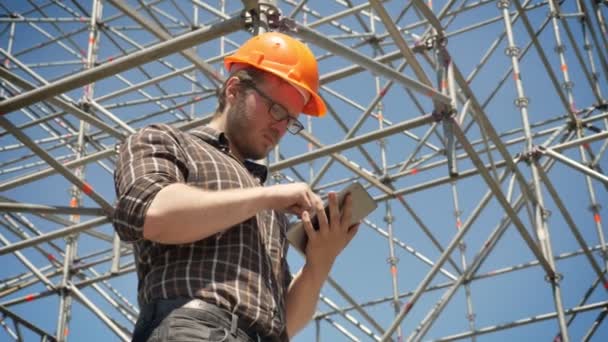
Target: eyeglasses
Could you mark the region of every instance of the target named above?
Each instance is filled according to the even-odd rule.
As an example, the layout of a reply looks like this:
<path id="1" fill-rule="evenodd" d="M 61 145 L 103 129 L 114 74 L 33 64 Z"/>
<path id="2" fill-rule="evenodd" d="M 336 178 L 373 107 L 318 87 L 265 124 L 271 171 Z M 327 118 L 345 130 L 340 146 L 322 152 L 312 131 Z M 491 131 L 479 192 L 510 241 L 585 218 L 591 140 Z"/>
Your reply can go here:
<path id="1" fill-rule="evenodd" d="M 268 102 L 268 111 L 271 116 L 278 122 L 282 121 L 287 120 L 287 130 L 292 134 L 298 134 L 304 127 L 296 118 L 292 117 L 284 106 L 276 102 L 254 85 L 253 83 L 247 82 L 246 86 L 252 89 L 258 93 L 264 100 Z"/>

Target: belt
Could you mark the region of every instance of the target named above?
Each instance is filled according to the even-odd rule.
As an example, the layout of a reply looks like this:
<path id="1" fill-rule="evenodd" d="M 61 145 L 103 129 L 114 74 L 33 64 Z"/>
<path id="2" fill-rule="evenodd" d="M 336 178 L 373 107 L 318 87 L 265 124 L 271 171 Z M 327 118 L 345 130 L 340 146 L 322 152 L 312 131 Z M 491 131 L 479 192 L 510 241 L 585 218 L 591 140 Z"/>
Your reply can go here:
<path id="1" fill-rule="evenodd" d="M 217 306 L 206 302 L 200 299 L 192 299 L 180 307 L 184 308 L 195 309 L 206 311 L 209 311 L 217 313 L 221 313 L 230 323 L 230 332 L 234 337 L 240 329 L 244 333 L 254 342 L 262 342 L 263 338 L 256 332 L 250 330 L 248 325 L 241 319 L 235 314 L 227 310 L 220 308 Z"/>

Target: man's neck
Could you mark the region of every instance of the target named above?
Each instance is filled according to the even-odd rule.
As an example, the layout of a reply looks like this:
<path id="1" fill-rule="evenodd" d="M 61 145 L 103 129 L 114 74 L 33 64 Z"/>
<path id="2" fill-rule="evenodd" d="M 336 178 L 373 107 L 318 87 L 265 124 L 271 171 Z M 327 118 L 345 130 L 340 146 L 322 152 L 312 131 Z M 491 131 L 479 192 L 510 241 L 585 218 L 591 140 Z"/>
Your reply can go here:
<path id="1" fill-rule="evenodd" d="M 220 117 L 213 119 L 212 120 L 208 125 L 210 127 L 216 130 L 225 134 L 227 134 L 226 130 L 226 126 L 225 115 L 220 116 Z M 244 162 L 244 160 L 236 148 L 234 148 L 231 137 L 227 135 L 226 138 L 228 138 L 230 153 L 236 158 L 242 162 Z"/>

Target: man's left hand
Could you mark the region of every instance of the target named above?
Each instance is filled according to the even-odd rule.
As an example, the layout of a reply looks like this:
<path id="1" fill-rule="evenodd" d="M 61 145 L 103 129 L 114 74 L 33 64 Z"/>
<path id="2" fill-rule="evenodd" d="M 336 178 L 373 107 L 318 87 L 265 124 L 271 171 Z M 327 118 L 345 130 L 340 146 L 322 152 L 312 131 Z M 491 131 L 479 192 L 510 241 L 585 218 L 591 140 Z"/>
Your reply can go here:
<path id="1" fill-rule="evenodd" d="M 352 218 L 352 199 L 350 194 L 346 196 L 341 210 L 340 210 L 336 192 L 330 192 L 328 197 L 329 199 L 329 219 L 327 216 L 323 207 L 316 208 L 317 217 L 319 224 L 319 229 L 315 230 L 311 222 L 310 212 L 306 211 L 302 213 L 302 219 L 303 225 L 308 237 L 308 242 L 306 248 L 306 263 L 318 276 L 327 277 L 335 259 L 339 254 L 348 244 L 356 234 L 360 223 L 351 224 Z"/>

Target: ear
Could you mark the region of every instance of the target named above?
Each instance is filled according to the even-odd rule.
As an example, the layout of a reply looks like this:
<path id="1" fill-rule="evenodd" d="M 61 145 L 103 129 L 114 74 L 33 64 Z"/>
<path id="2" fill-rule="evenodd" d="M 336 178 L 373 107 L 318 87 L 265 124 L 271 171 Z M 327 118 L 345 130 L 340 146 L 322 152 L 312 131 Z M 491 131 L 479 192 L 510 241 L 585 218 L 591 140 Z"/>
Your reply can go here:
<path id="1" fill-rule="evenodd" d="M 233 104 L 238 96 L 238 92 L 240 91 L 239 86 L 239 84 L 240 80 L 236 77 L 230 77 L 227 81 L 225 89 L 226 100 L 227 104 Z"/>

